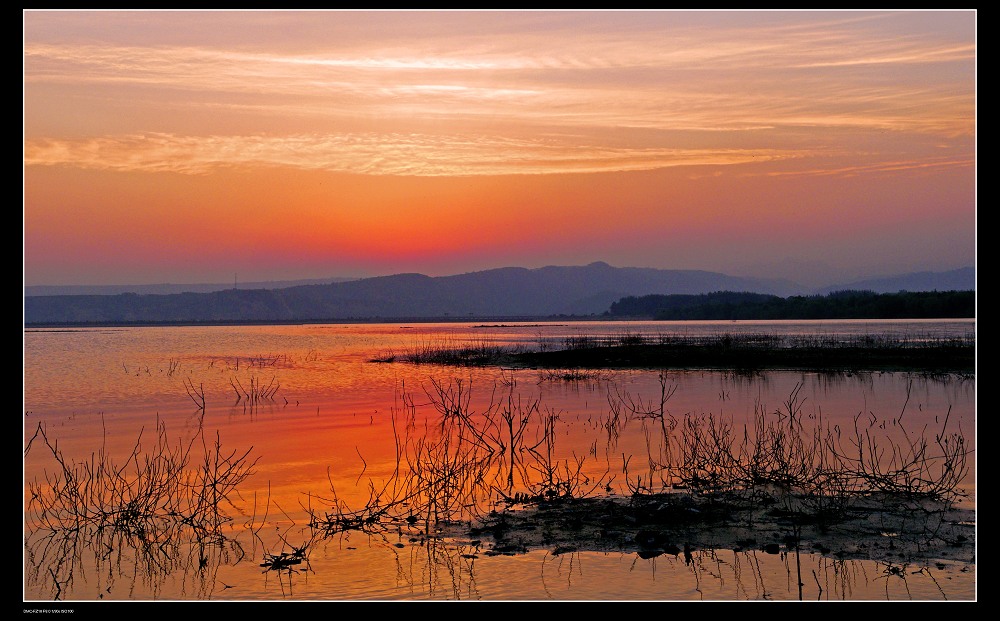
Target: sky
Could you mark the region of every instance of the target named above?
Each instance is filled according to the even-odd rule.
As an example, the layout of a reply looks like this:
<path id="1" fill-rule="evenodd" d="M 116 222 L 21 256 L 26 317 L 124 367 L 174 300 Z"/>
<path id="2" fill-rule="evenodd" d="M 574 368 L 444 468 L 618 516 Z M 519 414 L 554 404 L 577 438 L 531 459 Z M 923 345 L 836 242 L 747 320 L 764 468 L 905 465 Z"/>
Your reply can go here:
<path id="1" fill-rule="evenodd" d="M 976 11 L 166 11 L 23 11 L 23 268 L 25 285 L 199 283 L 369 276 L 414 272 L 437 276 L 510 266 L 582 265 L 600 260 L 618 266 L 711 270 L 729 274 L 791 278 L 805 284 L 975 265 L 976 250 Z"/>

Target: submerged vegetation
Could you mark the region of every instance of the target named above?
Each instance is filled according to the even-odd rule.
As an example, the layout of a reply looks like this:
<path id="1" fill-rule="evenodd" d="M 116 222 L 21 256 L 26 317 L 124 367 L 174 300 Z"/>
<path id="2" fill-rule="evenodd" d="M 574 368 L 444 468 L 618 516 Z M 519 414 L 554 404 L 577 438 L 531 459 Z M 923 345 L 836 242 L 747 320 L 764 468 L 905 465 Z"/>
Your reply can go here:
<path id="1" fill-rule="evenodd" d="M 371 485 L 366 505 L 352 509 L 333 495 L 309 496 L 310 525 L 322 539 L 357 530 L 370 534 L 410 533 L 414 541 L 444 537 L 476 542 L 486 555 L 523 553 L 541 547 L 555 554 L 585 550 L 636 552 L 643 557 L 720 548 L 739 550 L 749 546 L 768 552 L 808 550 L 841 558 L 878 558 L 895 562 L 923 562 L 952 555 L 970 562 L 974 557 L 974 527 L 953 504 L 962 496 L 959 485 L 968 472 L 969 451 L 962 432 L 945 416 L 939 429 L 911 431 L 905 422 L 906 406 L 892 419 L 858 414 L 851 429 L 803 413 L 799 384 L 779 409 L 771 410 L 758 402 L 752 422 L 743 426 L 717 415 L 673 415 L 667 405 L 676 388 L 662 372 L 660 398 L 648 401 L 617 388 L 608 390 L 609 415 L 601 424 L 606 433 L 603 467 L 596 442 L 589 454 L 558 458 L 556 426 L 560 415 L 534 401 L 522 402 L 509 385 L 480 412 L 471 411 L 469 387 L 462 383 L 434 384 L 427 394 L 437 414 L 416 437 L 418 419 L 413 399 L 404 394 L 393 421 L 396 432 L 397 466 L 387 480 Z M 618 438 L 627 425 L 641 425 L 649 454 L 638 457 L 616 451 Z"/>

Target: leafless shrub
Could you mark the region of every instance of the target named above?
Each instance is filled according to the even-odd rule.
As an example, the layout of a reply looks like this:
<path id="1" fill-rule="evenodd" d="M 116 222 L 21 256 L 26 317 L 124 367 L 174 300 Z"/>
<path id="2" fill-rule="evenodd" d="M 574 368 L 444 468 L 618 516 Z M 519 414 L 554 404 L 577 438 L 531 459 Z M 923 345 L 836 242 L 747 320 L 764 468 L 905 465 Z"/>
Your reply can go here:
<path id="1" fill-rule="evenodd" d="M 424 392 L 436 414 L 419 428 L 416 424 L 416 407 L 411 396 L 404 392 L 401 407 L 394 412 L 393 425 L 396 442 L 396 466 L 391 475 L 381 483 L 369 482 L 369 498 L 361 508 L 353 509 L 337 497 L 331 482 L 331 496 L 309 496 L 309 506 L 315 498 L 328 506 L 327 510 L 309 509 L 311 526 L 326 536 L 356 530 L 372 533 L 383 532 L 387 525 L 423 526 L 425 531 L 443 524 L 478 518 L 498 501 L 508 504 L 546 499 L 577 497 L 589 494 L 602 483 L 583 474 L 586 456 L 558 460 L 555 451 L 555 426 L 559 419 L 558 413 L 551 411 L 540 412 L 537 400 L 523 401 L 513 393 L 513 382 L 499 384 L 506 390 L 498 394 L 496 387 L 488 405 L 477 413 L 471 406 L 471 387 L 460 379 L 444 383 L 432 380 Z M 531 430 L 538 431 L 533 439 L 528 437 Z"/>
<path id="2" fill-rule="evenodd" d="M 262 379 L 258 378 L 257 376 L 251 375 L 248 381 L 247 388 L 243 386 L 238 377 L 234 376 L 230 378 L 230 384 L 236 395 L 236 401 L 233 405 L 237 405 L 242 402 L 245 409 L 254 410 L 264 402 L 273 401 L 276 394 L 280 387 L 280 382 L 276 382 L 276 376 L 273 376 L 267 384 L 264 384 Z"/>
<path id="3" fill-rule="evenodd" d="M 205 396 L 204 385 L 200 384 L 196 387 L 190 378 L 184 378 L 183 384 L 187 394 L 192 400 L 200 411 L 204 412 L 206 406 L 205 401 Z"/>
<path id="4" fill-rule="evenodd" d="M 913 499 L 956 500 L 960 484 L 968 472 L 968 450 L 961 429 L 950 431 L 950 408 L 936 433 L 925 427 L 913 434 L 904 423 L 906 403 L 897 417 L 884 421 L 872 414 L 855 416 L 853 430 L 847 431 L 825 422 L 821 412 L 812 418 L 803 415 L 802 385 L 797 383 L 779 409 L 769 410 L 758 401 L 751 422 L 738 429 L 731 419 L 713 413 L 675 417 L 665 407 L 672 393 L 661 374 L 660 401 L 645 401 L 620 390 L 608 396 L 615 416 L 623 410 L 632 418 L 659 422 L 663 440 L 660 454 L 651 462 L 650 471 L 666 473 L 660 480 L 675 487 L 692 489 L 705 493 L 772 490 L 799 497 L 801 503 L 821 512 L 844 509 L 850 499 L 878 493 Z M 652 476 L 627 476 L 630 491 L 637 494 L 656 490 Z"/>
<path id="5" fill-rule="evenodd" d="M 200 426 L 191 440 L 170 442 L 163 422 L 157 419 L 155 439 L 145 448 L 141 433 L 124 461 L 116 461 L 104 446 L 80 462 L 66 456 L 41 422 L 25 449 L 26 459 L 35 447 L 41 446 L 45 457 L 55 462 L 53 470 L 45 469 L 42 479 L 27 482 L 28 496 L 25 512 L 26 532 L 25 541 L 30 567 L 48 567 L 56 599 L 71 585 L 84 553 L 88 551 L 100 561 L 110 562 L 112 552 L 119 557 L 115 565 L 121 565 L 121 555 L 128 549 L 150 581 L 186 566 L 183 559 L 196 558 L 196 568 L 203 571 L 209 563 L 243 555 L 241 546 L 227 535 L 224 527 L 233 520 L 226 510 L 237 487 L 252 474 L 257 460 L 249 455 L 253 449 L 223 453 L 219 436 L 209 445 Z"/>

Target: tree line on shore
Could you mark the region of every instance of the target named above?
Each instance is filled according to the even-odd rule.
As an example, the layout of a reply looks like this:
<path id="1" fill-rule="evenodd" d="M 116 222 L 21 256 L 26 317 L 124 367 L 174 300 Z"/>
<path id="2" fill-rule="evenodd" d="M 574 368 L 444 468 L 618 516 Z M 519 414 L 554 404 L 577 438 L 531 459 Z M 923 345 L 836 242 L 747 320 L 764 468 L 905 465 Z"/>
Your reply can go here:
<path id="1" fill-rule="evenodd" d="M 866 291 L 848 290 L 821 295 L 781 297 L 774 295 L 746 292 L 723 291 L 704 294 L 690 294 L 627 296 L 613 303 L 605 315 L 612 318 L 650 318 L 660 320 L 763 320 L 786 319 L 923 319 L 974 318 L 976 314 L 976 291 L 944 291 L 881 293 Z"/>

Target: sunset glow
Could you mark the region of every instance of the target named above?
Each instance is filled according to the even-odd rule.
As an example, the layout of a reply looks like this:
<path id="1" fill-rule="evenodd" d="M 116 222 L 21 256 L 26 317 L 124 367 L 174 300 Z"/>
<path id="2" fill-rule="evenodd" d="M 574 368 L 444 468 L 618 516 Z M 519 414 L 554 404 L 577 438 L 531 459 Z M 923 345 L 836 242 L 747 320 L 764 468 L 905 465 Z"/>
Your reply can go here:
<path id="1" fill-rule="evenodd" d="M 876 12 L 752 11 L 492 12 L 374 11 L 258 12 L 24 11 L 24 284 L 226 283 L 237 273 L 245 280 L 362 276 L 407 272 L 443 275 L 504 266 L 578 265 L 592 262 L 770 276 L 779 264 L 823 264 L 849 278 L 974 265 L 976 249 L 976 13 L 972 11 Z"/>

